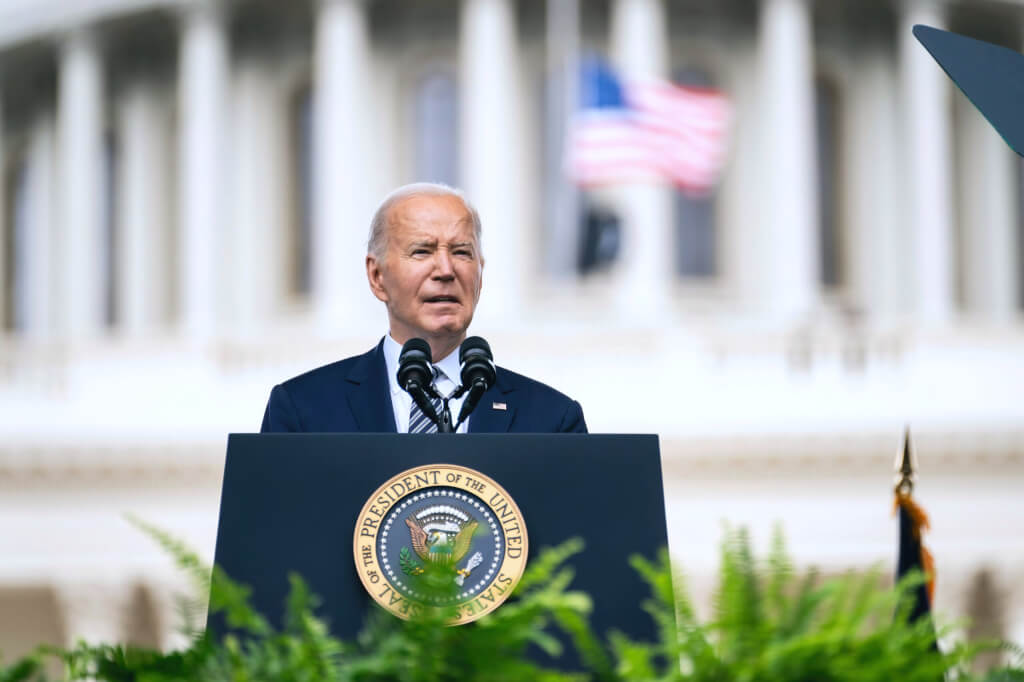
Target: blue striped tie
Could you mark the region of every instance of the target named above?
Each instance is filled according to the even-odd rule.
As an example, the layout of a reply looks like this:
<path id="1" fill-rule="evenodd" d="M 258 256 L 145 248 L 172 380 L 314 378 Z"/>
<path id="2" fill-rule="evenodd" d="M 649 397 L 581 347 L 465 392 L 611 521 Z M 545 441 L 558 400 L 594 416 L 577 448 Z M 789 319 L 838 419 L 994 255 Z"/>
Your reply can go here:
<path id="1" fill-rule="evenodd" d="M 414 400 L 411 407 L 410 415 L 408 433 L 438 433 L 438 427 L 421 409 Z M 437 415 L 440 416 L 442 409 L 442 400 L 439 396 L 438 398 L 431 398 L 430 401 Z M 435 366 L 433 369 L 435 383 L 441 371 Z"/>

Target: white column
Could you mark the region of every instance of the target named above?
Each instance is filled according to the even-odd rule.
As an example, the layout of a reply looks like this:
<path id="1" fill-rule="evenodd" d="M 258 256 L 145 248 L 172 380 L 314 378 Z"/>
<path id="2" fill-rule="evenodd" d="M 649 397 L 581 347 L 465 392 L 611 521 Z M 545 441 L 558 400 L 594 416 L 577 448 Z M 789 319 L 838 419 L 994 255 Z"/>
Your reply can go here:
<path id="1" fill-rule="evenodd" d="M 762 261 L 763 311 L 772 316 L 787 319 L 806 313 L 816 304 L 819 278 L 818 231 L 818 205 L 812 20 L 807 0 L 762 0 L 759 26 L 759 46 L 762 69 L 761 96 L 762 108 L 759 114 L 763 121 L 761 165 L 764 179 L 764 188 L 761 200 L 764 207 L 763 220 L 749 229 L 758 231 L 752 242 L 760 250 Z"/>
<path id="2" fill-rule="evenodd" d="M 899 122 L 894 113 L 898 111 L 898 75 L 887 49 L 869 47 L 858 59 L 858 66 L 850 73 L 849 86 L 842 97 L 843 113 L 848 119 L 840 145 L 847 170 L 844 189 L 849 200 L 845 209 L 850 229 L 845 241 L 851 247 L 847 259 L 849 287 L 855 304 L 867 311 L 874 320 L 890 318 L 901 310 L 905 291 L 903 284 L 904 261 L 900 260 L 899 238 L 901 233 L 899 175 L 900 147 Z"/>
<path id="3" fill-rule="evenodd" d="M 185 9 L 180 47 L 179 70 L 180 211 L 178 299 L 182 328 L 187 337 L 197 341 L 210 338 L 217 329 L 216 316 L 220 306 L 216 276 L 222 256 L 222 230 L 225 213 L 225 149 L 229 131 L 225 124 L 226 93 L 228 89 L 229 47 L 222 7 L 215 2 L 197 3 Z"/>
<path id="4" fill-rule="evenodd" d="M 900 58 L 905 99 L 903 135 L 905 142 L 907 189 L 906 195 L 910 253 L 906 254 L 906 262 L 913 272 L 913 308 L 921 321 L 934 324 L 946 322 L 952 313 L 954 298 L 954 282 L 952 250 L 953 223 L 950 100 L 950 85 L 947 77 L 940 67 L 911 33 L 912 26 L 919 23 L 942 28 L 945 23 L 943 6 L 935 0 L 905 0 L 899 25 Z"/>
<path id="5" fill-rule="evenodd" d="M 55 122 L 49 113 L 41 115 L 34 123 L 29 136 L 22 189 L 16 191 L 12 208 L 16 268 L 14 288 L 14 312 L 15 325 L 27 338 L 42 339 L 52 337 L 56 330 L 57 275 L 61 269 L 57 259 L 53 205 L 55 198 Z"/>
<path id="6" fill-rule="evenodd" d="M 288 219 L 283 193 L 288 181 L 286 173 L 290 165 L 285 149 L 288 123 L 283 116 L 273 79 L 273 69 L 271 65 L 248 59 L 238 64 L 232 99 L 231 126 L 233 137 L 231 167 L 235 169 L 232 177 L 229 263 L 230 281 L 228 289 L 231 321 L 236 332 L 248 336 L 270 315 L 282 298 L 285 287 L 285 267 L 288 255 L 284 232 Z M 362 261 L 356 254 L 346 260 L 355 265 Z M 336 266 L 350 265 L 338 259 Z"/>
<path id="7" fill-rule="evenodd" d="M 968 313 L 990 321 L 1007 322 L 1016 314 L 1016 281 L 1018 206 L 1018 181 L 1017 156 L 970 102 L 957 95 L 960 128 L 957 140 L 959 148 L 957 182 L 963 202 L 959 215 L 960 221 L 959 250 L 961 254 L 964 300 Z"/>
<path id="8" fill-rule="evenodd" d="M 623 233 L 619 263 L 616 267 L 617 313 L 625 319 L 642 324 L 657 324 L 663 322 L 670 304 L 674 278 L 673 269 L 674 239 L 673 190 L 666 182 L 652 181 L 625 186 L 615 193 L 615 201 L 622 223 Z M 610 37 L 611 54 L 615 66 L 623 78 L 653 78 L 666 80 L 670 78 L 667 19 L 663 0 L 615 0 L 611 6 Z"/>
<path id="9" fill-rule="evenodd" d="M 96 36 L 89 29 L 74 31 L 61 46 L 60 55 L 57 114 L 58 124 L 59 215 L 63 261 L 61 308 L 62 330 L 72 338 L 88 337 L 97 334 L 104 322 L 107 267 L 106 248 L 107 231 L 104 224 L 105 169 L 103 157 L 103 68 Z"/>
<path id="10" fill-rule="evenodd" d="M 313 114 L 314 135 L 313 260 L 313 293 L 319 326 L 326 330 L 341 330 L 352 326 L 353 318 L 360 319 L 381 312 L 369 290 L 363 265 L 370 220 L 378 200 L 370 174 L 376 164 L 372 112 L 372 90 L 370 40 L 367 12 L 364 0 L 320 0 L 315 31 Z"/>
<path id="11" fill-rule="evenodd" d="M 157 85 L 138 81 L 128 85 L 119 99 L 117 114 L 121 161 L 117 202 L 117 318 L 121 329 L 130 336 L 149 332 L 170 321 L 171 255 L 174 251 L 170 231 L 171 200 L 167 190 L 171 185 L 170 104 Z"/>
<path id="12" fill-rule="evenodd" d="M 462 0 L 460 20 L 460 70 L 459 93 L 461 102 L 460 177 L 463 188 L 480 213 L 483 226 L 483 250 L 486 261 L 479 319 L 491 326 L 504 322 L 515 323 L 522 299 L 522 273 L 534 266 L 526 260 L 523 246 L 527 237 L 520 205 L 523 200 L 522 162 L 520 152 L 523 136 L 518 108 L 520 101 L 515 11 L 511 0 Z"/>

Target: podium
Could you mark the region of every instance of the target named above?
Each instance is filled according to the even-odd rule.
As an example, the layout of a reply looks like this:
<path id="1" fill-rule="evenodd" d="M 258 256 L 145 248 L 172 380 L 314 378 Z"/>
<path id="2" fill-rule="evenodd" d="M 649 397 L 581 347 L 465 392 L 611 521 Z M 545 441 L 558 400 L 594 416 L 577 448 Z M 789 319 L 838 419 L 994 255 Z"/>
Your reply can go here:
<path id="1" fill-rule="evenodd" d="M 229 437 L 214 561 L 234 580 L 252 588 L 252 605 L 277 627 L 282 624 L 289 572 L 299 573 L 322 601 L 318 612 L 339 639 L 355 638 L 373 604 L 358 575 L 353 555 L 353 538 L 363 506 L 382 484 L 403 471 L 423 465 L 442 464 L 473 469 L 498 482 L 518 506 L 528 530 L 528 557 L 575 536 L 584 539 L 585 549 L 569 561 L 577 574 L 570 588 L 587 592 L 593 600 L 592 626 L 601 638 L 614 629 L 636 638 L 654 639 L 655 626 L 640 604 L 651 597 L 650 590 L 627 562 L 635 553 L 652 559 L 667 543 L 663 486 L 657 437 L 652 435 L 518 434 L 233 434 Z M 211 618 L 210 627 L 216 631 L 224 626 Z"/>

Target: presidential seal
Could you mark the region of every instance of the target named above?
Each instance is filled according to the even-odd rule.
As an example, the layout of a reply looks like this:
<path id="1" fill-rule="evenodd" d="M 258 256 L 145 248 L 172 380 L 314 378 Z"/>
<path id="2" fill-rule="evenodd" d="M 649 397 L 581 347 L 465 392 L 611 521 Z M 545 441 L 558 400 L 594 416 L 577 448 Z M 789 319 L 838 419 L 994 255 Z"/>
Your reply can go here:
<path id="1" fill-rule="evenodd" d="M 392 613 L 403 618 L 413 617 L 427 608 L 440 607 L 453 609 L 452 625 L 468 623 L 499 607 L 518 582 L 525 567 L 528 548 L 527 533 L 520 510 L 502 486 L 480 472 L 459 466 L 440 464 L 416 467 L 399 474 L 379 486 L 361 510 L 354 533 L 353 555 L 361 582 L 375 601 Z"/>

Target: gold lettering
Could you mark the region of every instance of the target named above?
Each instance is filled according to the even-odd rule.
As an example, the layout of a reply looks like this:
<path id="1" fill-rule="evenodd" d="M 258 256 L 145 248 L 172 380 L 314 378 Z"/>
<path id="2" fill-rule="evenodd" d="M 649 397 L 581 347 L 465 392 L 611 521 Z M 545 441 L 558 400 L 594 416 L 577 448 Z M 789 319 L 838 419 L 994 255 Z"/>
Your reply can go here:
<path id="1" fill-rule="evenodd" d="M 515 512 L 499 493 L 495 493 L 491 498 L 489 503 L 493 511 L 501 520 L 503 524 L 517 522 Z"/>

